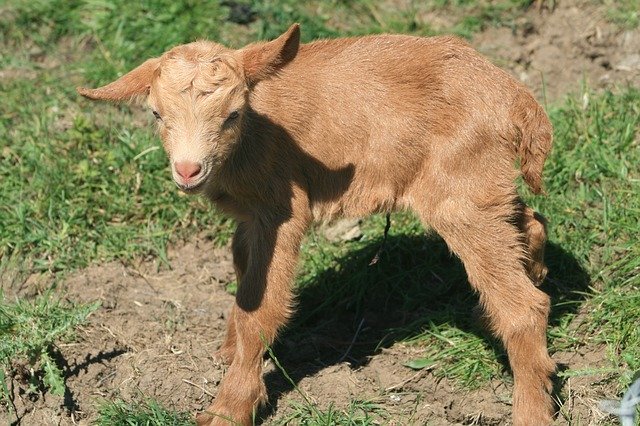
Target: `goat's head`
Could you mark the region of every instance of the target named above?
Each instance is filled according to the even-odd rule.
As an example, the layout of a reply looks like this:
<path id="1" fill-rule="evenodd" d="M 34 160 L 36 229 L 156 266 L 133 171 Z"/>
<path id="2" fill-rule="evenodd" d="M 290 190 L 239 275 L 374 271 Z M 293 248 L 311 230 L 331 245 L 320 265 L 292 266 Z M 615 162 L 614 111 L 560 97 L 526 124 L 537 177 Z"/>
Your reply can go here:
<path id="1" fill-rule="evenodd" d="M 120 102 L 125 101 L 145 100 L 156 119 L 158 130 L 171 164 L 173 177 L 178 186 L 185 191 L 194 192 L 200 189 L 207 180 L 215 179 L 216 172 L 228 157 L 240 139 L 250 91 L 255 84 L 269 77 L 294 58 L 298 51 L 300 35 L 299 27 L 296 23 L 274 41 L 251 44 L 240 50 L 230 50 L 216 43 L 201 41 L 175 47 L 158 58 L 150 59 L 112 83 L 96 89 L 77 88 L 79 93 L 91 99 Z"/>

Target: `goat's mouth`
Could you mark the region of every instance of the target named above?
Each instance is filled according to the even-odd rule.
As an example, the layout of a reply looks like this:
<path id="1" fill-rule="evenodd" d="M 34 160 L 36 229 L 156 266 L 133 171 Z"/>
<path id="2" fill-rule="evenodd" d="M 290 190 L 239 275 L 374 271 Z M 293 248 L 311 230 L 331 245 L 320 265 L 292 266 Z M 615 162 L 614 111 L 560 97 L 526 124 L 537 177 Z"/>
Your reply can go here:
<path id="1" fill-rule="evenodd" d="M 182 184 L 176 182 L 176 184 L 181 191 L 188 194 L 195 194 L 199 193 L 204 185 L 204 179 L 197 183 Z"/>
<path id="2" fill-rule="evenodd" d="M 209 170 L 205 169 L 200 174 L 195 180 L 190 180 L 187 182 L 181 182 L 174 177 L 174 181 L 178 188 L 182 191 L 187 194 L 196 194 L 201 192 L 207 181 L 209 177 Z"/>

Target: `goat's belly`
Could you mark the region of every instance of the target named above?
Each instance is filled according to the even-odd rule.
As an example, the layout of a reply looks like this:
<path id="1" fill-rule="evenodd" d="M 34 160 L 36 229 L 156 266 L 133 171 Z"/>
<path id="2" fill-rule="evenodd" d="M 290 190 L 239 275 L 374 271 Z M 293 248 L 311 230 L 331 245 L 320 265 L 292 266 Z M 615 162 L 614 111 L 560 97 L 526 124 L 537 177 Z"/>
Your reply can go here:
<path id="1" fill-rule="evenodd" d="M 358 218 L 367 216 L 376 213 L 389 212 L 399 207 L 397 204 L 397 191 L 390 187 L 378 186 L 374 187 L 356 186 L 348 189 L 343 195 L 336 200 L 312 202 L 312 213 L 315 221 L 328 221 L 340 217 L 353 217 Z"/>

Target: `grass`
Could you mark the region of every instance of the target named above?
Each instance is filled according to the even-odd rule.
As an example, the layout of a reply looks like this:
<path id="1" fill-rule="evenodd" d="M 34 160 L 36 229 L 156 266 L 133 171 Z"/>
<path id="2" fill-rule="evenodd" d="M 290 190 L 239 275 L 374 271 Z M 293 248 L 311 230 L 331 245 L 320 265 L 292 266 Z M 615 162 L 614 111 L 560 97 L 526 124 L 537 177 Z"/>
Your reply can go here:
<path id="1" fill-rule="evenodd" d="M 0 289 L 0 378 L 2 385 L 0 389 L 0 402 L 6 402 L 11 398 L 6 379 L 14 374 L 21 376 L 29 383 L 29 393 L 50 391 L 53 395 L 64 396 L 65 388 L 63 374 L 54 359 L 52 351 L 56 342 L 71 338 L 75 327 L 85 322 L 89 314 L 99 308 L 99 303 L 76 305 L 62 302 L 52 295 L 52 291 L 48 291 L 33 300 L 18 299 L 14 302 L 8 301 Z"/>
<path id="2" fill-rule="evenodd" d="M 571 249 L 572 254 L 583 264 L 591 280 L 592 299 L 583 306 L 591 315 L 581 318 L 587 338 L 607 345 L 610 361 L 619 368 L 620 383 L 626 385 L 640 369 L 640 330 L 632 324 L 640 312 L 640 299 L 637 294 L 640 284 L 640 248 L 637 244 L 637 236 L 640 232 L 640 175 L 636 166 L 640 158 L 639 140 L 640 118 L 640 90 L 630 89 L 620 94 L 606 92 L 599 96 L 584 96 L 581 101 L 570 99 L 565 107 L 552 113 L 558 139 L 566 142 L 556 146 L 547 174 L 552 179 L 548 186 L 554 193 L 540 204 L 541 211 L 556 222 L 552 228 L 552 239 Z"/>
<path id="3" fill-rule="evenodd" d="M 375 404 L 367 401 L 362 401 L 352 400 L 345 409 L 337 409 L 334 404 L 330 404 L 325 410 L 313 409 L 313 405 L 291 402 L 291 414 L 277 420 L 274 424 L 281 425 L 295 424 L 307 426 L 330 426 L 334 425 L 357 426 L 361 426 L 380 425 L 380 419 L 379 413 L 383 410 Z"/>
<path id="4" fill-rule="evenodd" d="M 637 28 L 640 24 L 640 0 L 605 0 L 603 3 L 606 8 L 608 17 L 611 21 L 620 26 L 627 29 L 632 29 Z"/>
<path id="5" fill-rule="evenodd" d="M 100 405 L 98 416 L 94 423 L 97 426 L 125 425 L 130 426 L 187 426 L 196 425 L 190 413 L 174 411 L 164 407 L 156 401 L 152 400 L 148 400 L 141 402 L 127 402 L 120 400 L 114 401 L 106 401 Z"/>
<path id="6" fill-rule="evenodd" d="M 393 31 L 422 35 L 451 31 L 466 37 L 489 25 L 513 25 L 530 0 L 444 0 L 396 2 L 352 1 L 247 1 L 256 15 L 244 26 L 229 21 L 230 8 L 217 1 L 160 1 L 35 0 L 30 2 L 8 1 L 0 7 L 0 90 L 3 94 L 0 115 L 0 267 L 19 264 L 24 274 L 46 272 L 58 276 L 93 263 L 151 256 L 166 260 L 166 246 L 204 229 L 219 244 L 227 243 L 233 224 L 215 212 L 202 200 L 182 197 L 173 187 L 159 142 L 149 129 L 150 120 L 137 108 L 89 105 L 75 94 L 74 86 L 103 84 L 137 64 L 175 44 L 206 36 L 236 47 L 259 38 L 275 37 L 293 21 L 301 22 L 305 42 L 317 38 Z M 552 273 L 545 289 L 552 294 L 554 305 L 548 339 L 553 351 L 568 351 L 604 345 L 609 363 L 605 372 L 591 373 L 599 380 L 613 382 L 620 393 L 640 370 L 640 333 L 636 323 L 640 313 L 640 246 L 636 243 L 640 230 L 640 146 L 640 92 L 634 88 L 610 92 L 585 92 L 549 108 L 557 139 L 546 169 L 547 197 L 527 197 L 530 204 L 550 219 L 550 243 L 547 260 Z M 347 359 L 356 359 L 398 342 L 423 349 L 422 355 L 407 363 L 412 369 L 429 368 L 434 375 L 455 381 L 461 387 L 483 386 L 489 379 L 508 377 L 503 347 L 485 337 L 468 313 L 478 301 L 469 290 L 463 269 L 437 236 L 422 237 L 423 227 L 409 214 L 396 214 L 383 258 L 375 267 L 366 266 L 379 245 L 385 218 L 377 216 L 364 220 L 362 240 L 334 246 L 314 232 L 304 243 L 304 262 L 298 282 L 301 310 L 287 333 L 293 338 L 336 332 L 353 335 L 358 323 L 383 318 L 357 337 L 371 344 L 355 347 Z M 0 354 L 5 365 L 23 357 L 43 370 L 41 375 L 55 394 L 62 389 L 49 349 L 96 307 L 67 305 L 59 302 L 59 293 L 30 301 L 1 302 L 3 339 Z M 319 409 L 308 402 L 291 407 L 289 421 L 304 424 L 371 424 L 373 418 L 383 416 L 373 402 L 353 401 L 342 406 Z M 187 424 L 187 417 L 152 402 L 114 402 L 103 405 L 99 413 L 102 424 Z M 608 18 L 625 28 L 638 27 L 637 0 L 606 2 Z M 437 10 L 445 23 L 436 27 L 431 18 Z M 565 371 L 565 377 L 589 372 Z M 36 324 L 36 332 L 25 332 Z"/>

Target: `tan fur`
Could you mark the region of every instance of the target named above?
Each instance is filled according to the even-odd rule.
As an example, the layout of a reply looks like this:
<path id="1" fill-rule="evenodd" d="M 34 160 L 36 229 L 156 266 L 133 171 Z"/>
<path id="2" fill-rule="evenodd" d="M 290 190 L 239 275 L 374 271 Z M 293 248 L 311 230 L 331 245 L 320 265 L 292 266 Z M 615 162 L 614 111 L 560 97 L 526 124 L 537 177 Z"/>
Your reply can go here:
<path id="1" fill-rule="evenodd" d="M 302 238 L 312 221 L 343 215 L 358 216 L 400 209 L 413 209 L 427 226 L 432 226 L 463 261 L 472 287 L 478 292 L 489 326 L 504 341 L 515 378 L 513 418 L 516 425 L 551 423 L 553 407 L 549 394 L 554 364 L 547 354 L 545 335 L 550 298 L 535 287 L 547 273 L 542 259 L 546 234 L 543 220 L 519 200 L 514 182 L 518 174 L 514 165 L 519 158 L 523 177 L 535 192 L 541 191 L 542 168 L 553 138 L 547 116 L 526 88 L 486 60 L 465 43 L 454 37 L 417 38 L 398 34 L 320 41 L 299 46 L 299 29 L 296 24 L 275 41 L 253 44 L 236 51 L 205 41 L 177 47 L 104 88 L 78 91 L 94 99 L 120 100 L 148 94 L 147 104 L 161 116 L 158 129 L 172 165 L 174 179 L 185 191 L 202 193 L 239 222 L 232 248 L 239 286 L 225 341 L 218 355 L 231 364 L 211 408 L 198 417 L 199 424 L 226 424 L 225 417 L 247 425 L 256 406 L 266 398 L 260 363 L 265 349 L 290 316 L 293 306 L 291 289 Z M 202 166 L 202 172 L 187 182 L 175 173 L 175 162 L 192 162 Z"/>

